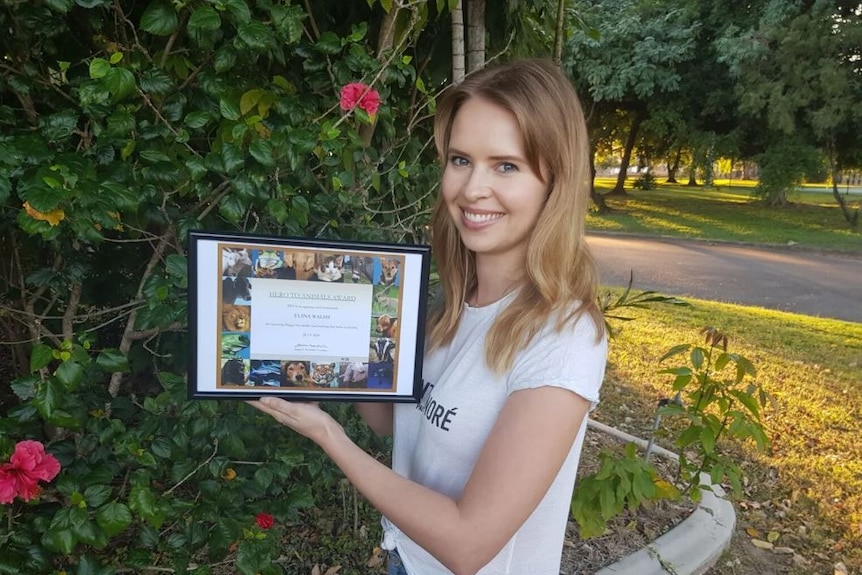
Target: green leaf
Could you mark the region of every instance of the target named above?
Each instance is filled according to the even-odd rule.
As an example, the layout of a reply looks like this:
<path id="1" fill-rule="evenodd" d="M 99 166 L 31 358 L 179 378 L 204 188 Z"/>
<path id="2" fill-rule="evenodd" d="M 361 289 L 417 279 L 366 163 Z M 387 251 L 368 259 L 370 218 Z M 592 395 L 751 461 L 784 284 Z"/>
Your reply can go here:
<path id="1" fill-rule="evenodd" d="M 54 374 L 61 383 L 65 386 L 67 390 L 73 390 L 82 380 L 85 372 L 83 367 L 79 363 L 72 361 L 66 361 L 60 365 Z"/>
<path id="2" fill-rule="evenodd" d="M 84 498 L 88 506 L 92 508 L 97 508 L 106 502 L 112 496 L 112 488 L 108 485 L 90 485 L 84 492 Z"/>
<path id="3" fill-rule="evenodd" d="M 240 25 L 237 29 L 237 34 L 242 41 L 252 49 L 261 50 L 265 49 L 271 44 L 273 39 L 269 28 L 261 22 L 256 21 L 252 21 Z"/>
<path id="4" fill-rule="evenodd" d="M 59 381 L 54 378 L 49 378 L 38 387 L 33 402 L 35 406 L 44 419 L 49 420 L 53 418 L 55 411 L 62 403 L 62 399 L 65 395 L 65 391 Z"/>
<path id="5" fill-rule="evenodd" d="M 662 356 L 658 359 L 659 363 L 669 358 L 684 352 L 688 350 L 691 347 L 690 344 L 682 344 L 673 347 L 669 350 Z"/>
<path id="6" fill-rule="evenodd" d="M 51 528 L 43 534 L 41 542 L 49 549 L 65 555 L 70 555 L 74 549 L 77 539 L 71 528 Z"/>
<path id="7" fill-rule="evenodd" d="M 700 436 L 700 440 L 702 444 L 704 450 L 708 455 L 714 452 L 716 437 L 715 431 L 709 426 L 705 426 L 701 429 Z"/>
<path id="8" fill-rule="evenodd" d="M 117 67 L 112 67 L 106 74 L 104 80 L 107 88 L 113 97 L 113 101 L 117 102 L 123 99 L 135 90 L 135 78 L 131 71 L 125 68 Z"/>
<path id="9" fill-rule="evenodd" d="M 125 356 L 118 349 L 110 348 L 104 350 L 97 356 L 96 363 L 104 370 L 109 373 L 120 372 L 128 372 L 129 370 L 128 362 Z"/>
<path id="10" fill-rule="evenodd" d="M 196 33 L 196 32 L 217 30 L 221 26 L 221 21 L 219 15 L 216 10 L 210 7 L 200 7 L 195 10 L 190 17 L 187 25 L 190 32 Z"/>
<path id="11" fill-rule="evenodd" d="M 106 59 L 96 57 L 89 63 L 89 74 L 91 79 L 97 79 L 105 77 L 112 67 Z"/>
<path id="12" fill-rule="evenodd" d="M 690 358 L 691 362 L 695 369 L 700 369 L 703 364 L 705 357 L 704 353 L 702 348 L 696 347 L 691 351 Z"/>
<path id="13" fill-rule="evenodd" d="M 187 285 L 188 269 L 188 263 L 186 257 L 176 254 L 171 254 L 166 259 L 166 272 L 175 279 L 177 283 L 183 286 Z"/>
<path id="14" fill-rule="evenodd" d="M 338 35 L 330 31 L 323 32 L 319 39 L 315 44 L 315 48 L 322 54 L 333 55 L 339 53 L 342 47 L 341 40 Z"/>
<path id="15" fill-rule="evenodd" d="M 116 502 L 110 502 L 100 507 L 97 511 L 95 517 L 98 525 L 108 537 L 112 537 L 122 532 L 131 524 L 132 516 L 130 509 L 124 504 Z"/>
<path id="16" fill-rule="evenodd" d="M 241 116 L 240 110 L 236 104 L 226 99 L 222 98 L 219 102 L 219 108 L 221 116 L 226 119 L 235 121 L 239 119 Z"/>
<path id="17" fill-rule="evenodd" d="M 129 503 L 131 510 L 138 514 L 153 527 L 157 529 L 160 527 L 164 519 L 164 513 L 159 507 L 157 499 L 149 487 L 140 485 L 133 486 L 129 496 Z"/>
<path id="18" fill-rule="evenodd" d="M 247 2 L 244 0 L 227 0 L 227 9 L 237 22 L 243 23 L 244 22 L 248 22 L 251 18 L 251 14 Z"/>
<path id="19" fill-rule="evenodd" d="M 222 147 L 222 156 L 224 167 L 228 173 L 232 173 L 244 165 L 244 158 L 241 149 L 237 146 L 225 142 Z"/>
<path id="20" fill-rule="evenodd" d="M 249 144 L 249 152 L 255 160 L 265 166 L 271 166 L 275 165 L 275 161 L 273 157 L 273 147 L 269 141 L 261 138 L 257 138 Z"/>
<path id="21" fill-rule="evenodd" d="M 204 111 L 196 111 L 188 114 L 184 120 L 184 122 L 189 128 L 196 129 L 204 127 L 213 117 L 211 113 Z"/>
<path id="22" fill-rule="evenodd" d="M 174 88 L 174 84 L 170 76 L 162 70 L 157 68 L 152 68 L 142 72 L 140 80 L 140 86 L 143 91 L 156 95 L 165 95 L 171 92 Z"/>
<path id="23" fill-rule="evenodd" d="M 44 344 L 37 344 L 32 351 L 30 361 L 30 372 L 32 373 L 48 365 L 53 360 L 53 352 L 52 348 Z"/>
<path id="24" fill-rule="evenodd" d="M 145 10 L 141 17 L 140 28 L 155 35 L 166 36 L 170 35 L 176 30 L 178 23 L 178 19 L 177 14 L 169 2 L 161 0 L 154 0 Z"/>

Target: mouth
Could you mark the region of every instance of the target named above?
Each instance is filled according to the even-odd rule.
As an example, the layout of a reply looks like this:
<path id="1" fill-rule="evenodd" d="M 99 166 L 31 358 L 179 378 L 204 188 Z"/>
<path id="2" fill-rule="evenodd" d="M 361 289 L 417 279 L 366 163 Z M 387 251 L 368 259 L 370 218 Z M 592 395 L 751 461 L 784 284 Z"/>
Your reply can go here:
<path id="1" fill-rule="evenodd" d="M 504 213 L 494 212 L 474 212 L 462 209 L 462 216 L 465 221 L 474 224 L 486 224 L 497 220 L 503 217 Z"/>

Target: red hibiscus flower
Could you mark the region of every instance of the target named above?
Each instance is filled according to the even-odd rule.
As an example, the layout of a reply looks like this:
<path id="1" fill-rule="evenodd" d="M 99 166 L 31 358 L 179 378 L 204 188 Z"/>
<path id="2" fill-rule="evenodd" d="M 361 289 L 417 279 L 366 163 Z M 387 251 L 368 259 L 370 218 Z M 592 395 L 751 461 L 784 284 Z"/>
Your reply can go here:
<path id="1" fill-rule="evenodd" d="M 257 515 L 255 519 L 258 526 L 262 529 L 267 529 L 271 528 L 274 524 L 275 520 L 273 516 L 265 512 L 262 512 Z"/>
<path id="2" fill-rule="evenodd" d="M 37 497 L 40 491 L 39 481 L 49 482 L 60 472 L 60 464 L 54 456 L 46 453 L 43 444 L 37 441 L 27 440 L 18 443 L 9 463 L 0 466 L 0 504 L 7 504 L 12 502 L 16 495 L 25 501 L 31 500 Z"/>
<path id="3" fill-rule="evenodd" d="M 342 88 L 340 98 L 340 105 L 341 109 L 346 111 L 351 110 L 358 106 L 370 115 L 374 117 L 381 103 L 379 93 L 375 90 L 364 83 L 349 83 Z"/>

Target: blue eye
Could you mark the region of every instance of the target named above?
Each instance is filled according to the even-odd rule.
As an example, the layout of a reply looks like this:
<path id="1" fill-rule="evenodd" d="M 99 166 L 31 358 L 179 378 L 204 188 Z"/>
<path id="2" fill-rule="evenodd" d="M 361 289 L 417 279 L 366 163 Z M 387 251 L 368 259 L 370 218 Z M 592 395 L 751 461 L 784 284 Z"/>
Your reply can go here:
<path id="1" fill-rule="evenodd" d="M 451 156 L 450 161 L 454 166 L 463 167 L 469 165 L 469 161 L 465 158 L 461 156 Z"/>
<path id="2" fill-rule="evenodd" d="M 518 167 L 515 165 L 511 163 L 507 162 L 504 163 L 500 165 L 500 170 L 505 173 L 509 173 L 518 171 Z"/>

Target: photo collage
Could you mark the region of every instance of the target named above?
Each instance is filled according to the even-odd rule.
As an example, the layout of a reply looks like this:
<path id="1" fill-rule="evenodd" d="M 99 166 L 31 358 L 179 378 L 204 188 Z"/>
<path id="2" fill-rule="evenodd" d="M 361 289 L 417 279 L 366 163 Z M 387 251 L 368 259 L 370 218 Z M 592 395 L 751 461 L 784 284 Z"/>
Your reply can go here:
<path id="1" fill-rule="evenodd" d="M 258 387 L 298 388 L 320 392 L 341 390 L 392 391 L 395 387 L 394 368 L 398 350 L 401 271 L 404 265 L 401 257 L 387 254 L 340 253 L 261 246 L 219 244 L 221 264 L 220 331 L 218 340 L 220 363 L 220 377 L 216 388 Z M 317 361 L 312 358 L 267 359 L 251 358 L 251 311 L 254 304 L 254 278 L 295 282 L 334 282 L 371 285 L 372 297 L 368 331 L 368 361 L 345 358 L 339 361 Z"/>

